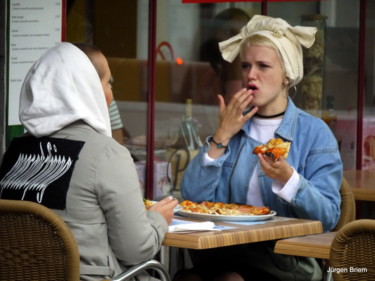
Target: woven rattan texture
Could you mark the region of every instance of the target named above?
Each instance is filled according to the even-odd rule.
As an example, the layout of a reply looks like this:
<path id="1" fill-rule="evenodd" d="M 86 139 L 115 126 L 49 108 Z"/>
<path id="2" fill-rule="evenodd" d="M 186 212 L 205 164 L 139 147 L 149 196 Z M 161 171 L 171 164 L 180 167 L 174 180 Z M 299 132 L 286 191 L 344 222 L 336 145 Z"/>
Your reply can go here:
<path id="1" fill-rule="evenodd" d="M 350 186 L 348 182 L 347 182 L 345 178 L 344 177 L 340 188 L 341 201 L 341 205 L 340 208 L 341 214 L 338 222 L 334 229 L 331 231 L 336 231 L 340 229 L 346 224 L 351 221 L 355 220 L 356 213 L 356 209 L 354 196 Z"/>
<path id="2" fill-rule="evenodd" d="M 14 213 L 0 214 L 0 280 L 52 280 L 57 281 L 62 280 L 66 280 L 65 272 L 66 266 L 66 262 L 63 244 L 60 238 L 49 223 L 32 214 L 27 215 Z M 32 236 L 25 234 L 30 234 L 31 231 Z"/>
<path id="3" fill-rule="evenodd" d="M 336 235 L 331 247 L 330 265 L 332 270 L 334 270 L 333 274 L 334 280 L 375 280 L 375 220 L 357 220 L 345 225 Z"/>

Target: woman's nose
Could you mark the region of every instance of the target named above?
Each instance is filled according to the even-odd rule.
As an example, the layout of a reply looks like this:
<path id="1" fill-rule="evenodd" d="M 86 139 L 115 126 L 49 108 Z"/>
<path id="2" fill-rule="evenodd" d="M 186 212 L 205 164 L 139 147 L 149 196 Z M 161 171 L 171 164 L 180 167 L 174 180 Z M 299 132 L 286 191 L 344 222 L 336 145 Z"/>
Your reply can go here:
<path id="1" fill-rule="evenodd" d="M 252 67 L 251 67 L 248 72 L 247 74 L 247 78 L 250 80 L 251 80 L 255 79 L 256 75 L 256 69 Z"/>

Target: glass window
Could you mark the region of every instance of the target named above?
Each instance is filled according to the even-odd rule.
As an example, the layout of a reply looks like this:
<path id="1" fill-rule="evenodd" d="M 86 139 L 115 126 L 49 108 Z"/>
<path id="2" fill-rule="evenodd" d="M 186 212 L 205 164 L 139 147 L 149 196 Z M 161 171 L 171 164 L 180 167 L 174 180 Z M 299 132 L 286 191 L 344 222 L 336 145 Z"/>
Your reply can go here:
<path id="1" fill-rule="evenodd" d="M 181 0 L 157 0 L 156 7 L 155 86 L 156 110 L 154 124 L 155 131 L 154 144 L 154 200 L 171 193 L 178 197 L 180 180 L 187 165 L 207 137 L 215 131 L 218 121 L 218 102 L 217 95 L 222 94 L 227 101 L 241 86 L 239 61 L 235 60 L 232 64 L 224 62 L 219 52 L 217 43 L 234 35 L 255 14 L 262 14 L 262 2 L 238 2 L 199 4 L 183 4 Z M 268 1 L 265 12 L 272 17 L 281 17 L 293 25 L 312 25 L 318 28 L 316 43 L 312 48 L 304 50 L 305 77 L 291 96 L 299 107 L 325 120 L 330 126 L 338 141 L 345 169 L 356 169 L 357 122 L 359 30 L 359 1 L 342 0 L 338 1 Z M 149 0 L 127 1 L 113 0 L 110 5 L 101 1 L 67 0 L 67 40 L 93 43 L 102 49 L 109 61 L 114 80 L 113 89 L 126 135 L 126 145 L 134 157 L 141 181 L 145 180 L 148 96 L 150 92 L 148 88 L 149 8 Z M 366 96 L 365 118 L 363 135 L 364 143 L 363 167 L 369 167 L 367 159 L 374 159 L 375 143 L 374 107 L 374 88 L 373 16 L 374 4 L 367 0 Z"/>
<path id="2" fill-rule="evenodd" d="M 167 187 L 175 196 L 179 196 L 179 187 L 182 175 L 188 163 L 196 154 L 208 136 L 216 130 L 218 122 L 218 94 L 222 94 L 227 99 L 242 87 L 239 59 L 231 64 L 223 61 L 217 43 L 237 34 L 242 26 L 246 24 L 253 14 L 260 14 L 260 3 L 183 4 L 182 1 L 168 0 L 158 1 L 157 43 L 156 98 L 155 142 L 156 148 L 155 154 L 161 163 L 166 162 L 170 173 L 171 185 Z"/>
<path id="3" fill-rule="evenodd" d="M 359 1 L 343 0 L 339 2 L 331 1 L 272 2 L 268 4 L 268 12 L 270 16 L 283 18 L 293 25 L 301 25 L 316 26 L 318 30 L 315 43 L 310 49 L 304 49 L 304 78 L 298 86 L 296 94 L 290 94 L 300 108 L 326 121 L 330 126 L 338 141 L 345 169 L 356 169 L 356 150 L 358 82 L 359 11 Z"/>
<path id="4" fill-rule="evenodd" d="M 132 1 L 113 0 L 110 4 L 104 1 L 68 0 L 67 5 L 67 41 L 92 43 L 100 48 L 108 60 L 113 78 L 113 93 L 119 112 L 123 128 L 113 129 L 113 136 L 121 143 L 125 144 L 132 154 L 143 186 L 145 182 L 146 146 L 147 132 L 147 116 L 148 76 L 147 63 L 148 41 L 148 0 Z"/>
<path id="5" fill-rule="evenodd" d="M 375 34 L 374 32 L 375 28 L 375 5 L 374 1 L 366 1 L 365 30 L 366 30 L 365 35 L 366 42 L 365 49 L 365 64 L 364 91 L 365 95 L 364 104 L 365 102 L 364 110 L 363 133 L 362 169 L 375 170 L 375 83 L 374 79 L 375 75 L 375 50 L 374 52 Z"/>

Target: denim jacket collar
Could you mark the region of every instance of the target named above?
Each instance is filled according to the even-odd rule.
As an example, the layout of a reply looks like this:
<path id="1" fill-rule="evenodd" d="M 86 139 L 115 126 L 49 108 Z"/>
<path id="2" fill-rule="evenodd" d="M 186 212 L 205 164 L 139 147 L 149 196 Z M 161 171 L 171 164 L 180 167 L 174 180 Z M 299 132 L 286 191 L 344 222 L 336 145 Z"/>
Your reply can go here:
<path id="1" fill-rule="evenodd" d="M 293 141 L 294 139 L 294 132 L 297 124 L 298 118 L 298 109 L 290 98 L 289 96 L 288 98 L 288 104 L 282 121 L 280 125 L 275 132 L 275 135 L 280 137 L 288 141 Z M 248 134 L 249 136 L 251 119 L 243 126 L 243 128 L 242 129 L 247 136 Z"/>

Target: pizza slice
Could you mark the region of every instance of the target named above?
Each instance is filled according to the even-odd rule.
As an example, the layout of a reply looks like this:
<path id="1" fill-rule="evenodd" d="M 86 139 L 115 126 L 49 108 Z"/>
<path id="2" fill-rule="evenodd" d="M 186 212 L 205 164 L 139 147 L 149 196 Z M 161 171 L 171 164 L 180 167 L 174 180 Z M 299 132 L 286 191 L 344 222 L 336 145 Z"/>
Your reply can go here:
<path id="1" fill-rule="evenodd" d="M 282 156 L 285 160 L 287 158 L 290 148 L 291 143 L 289 142 L 284 142 L 282 139 L 278 138 L 276 139 L 272 139 L 270 140 L 265 144 L 260 145 L 255 147 L 253 151 L 254 154 L 265 154 L 275 161 L 279 160 Z"/>
<path id="2" fill-rule="evenodd" d="M 245 205 L 233 203 L 211 202 L 205 201 L 198 203 L 187 200 L 181 202 L 182 210 L 188 212 L 204 214 L 225 215 L 233 216 L 240 215 L 265 215 L 270 213 L 270 209 L 267 207 L 258 207 L 249 205 Z"/>

